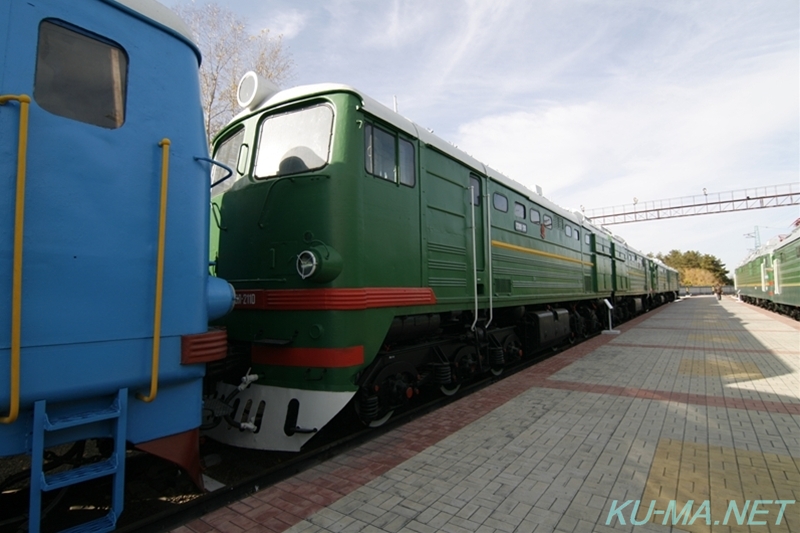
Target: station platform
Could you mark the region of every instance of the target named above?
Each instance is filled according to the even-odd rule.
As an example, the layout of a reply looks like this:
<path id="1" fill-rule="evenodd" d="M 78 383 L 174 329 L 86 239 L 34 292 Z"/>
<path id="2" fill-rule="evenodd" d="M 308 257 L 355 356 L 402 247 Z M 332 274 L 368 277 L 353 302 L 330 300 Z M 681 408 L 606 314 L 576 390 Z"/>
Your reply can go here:
<path id="1" fill-rule="evenodd" d="M 434 533 L 669 531 L 714 532 L 800 532 L 800 323 L 726 297 L 697 296 L 671 303 L 618 327 L 620 334 L 599 336 L 284 481 L 173 530 L 177 533 L 355 532 Z"/>

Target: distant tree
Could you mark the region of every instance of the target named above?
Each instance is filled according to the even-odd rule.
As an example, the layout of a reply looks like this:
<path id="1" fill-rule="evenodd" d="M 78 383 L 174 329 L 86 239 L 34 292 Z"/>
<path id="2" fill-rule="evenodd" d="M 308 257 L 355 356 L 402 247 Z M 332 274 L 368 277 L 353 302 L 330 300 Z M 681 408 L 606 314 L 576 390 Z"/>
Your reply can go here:
<path id="1" fill-rule="evenodd" d="M 729 272 L 718 258 L 709 254 L 701 254 L 696 251 L 681 252 L 677 250 L 671 250 L 667 255 L 656 254 L 656 258 L 679 271 L 681 275 L 681 282 L 685 285 L 689 286 L 722 284 L 729 286 L 732 282 L 728 276 Z"/>
<path id="2" fill-rule="evenodd" d="M 684 286 L 713 286 L 719 284 L 719 281 L 713 273 L 707 270 L 696 268 L 689 268 L 681 271 L 681 281 Z"/>
<path id="3" fill-rule="evenodd" d="M 246 23 L 226 8 L 212 2 L 199 4 L 194 1 L 176 6 L 174 10 L 192 30 L 203 57 L 200 72 L 200 77 L 206 132 L 209 143 L 213 137 L 239 111 L 236 96 L 239 80 L 246 71 L 252 70 L 279 85 L 292 78 L 293 60 L 283 45 L 282 35 L 272 36 L 267 28 L 255 34 L 249 33 Z"/>

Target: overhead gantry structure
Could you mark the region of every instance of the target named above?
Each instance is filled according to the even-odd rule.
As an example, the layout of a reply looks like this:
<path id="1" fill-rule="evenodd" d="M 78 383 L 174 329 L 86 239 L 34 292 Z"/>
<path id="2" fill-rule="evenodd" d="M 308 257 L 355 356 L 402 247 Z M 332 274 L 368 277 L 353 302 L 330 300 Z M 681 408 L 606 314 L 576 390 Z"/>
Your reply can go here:
<path id="1" fill-rule="evenodd" d="M 760 187 L 715 193 L 708 193 L 705 188 L 702 195 L 689 196 L 660 200 L 640 202 L 635 198 L 633 203 L 622 205 L 585 210 L 584 214 L 595 224 L 607 226 L 617 224 L 674 218 L 748 210 L 800 205 L 800 183 L 786 184 Z"/>

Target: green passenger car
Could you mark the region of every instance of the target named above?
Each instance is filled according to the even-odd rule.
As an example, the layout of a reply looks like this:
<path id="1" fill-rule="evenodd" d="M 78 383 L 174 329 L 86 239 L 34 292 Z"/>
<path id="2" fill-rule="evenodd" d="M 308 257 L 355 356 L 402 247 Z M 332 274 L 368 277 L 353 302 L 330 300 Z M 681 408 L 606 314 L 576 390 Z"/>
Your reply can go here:
<path id="1" fill-rule="evenodd" d="M 587 221 L 504 176 L 351 87 L 327 84 L 290 89 L 276 94 L 241 98 L 247 107 L 214 141 L 214 159 L 231 168 L 233 175 L 213 189 L 211 258 L 216 274 L 232 282 L 237 292 L 237 306 L 224 323 L 245 368 L 252 367 L 247 387 L 235 387 L 239 378 L 220 381 L 217 396 L 229 405 L 228 427 L 218 426 L 208 431 L 212 437 L 244 447 L 296 451 L 349 403 L 366 424 L 379 425 L 428 386 L 450 395 L 475 374 L 502 371 L 504 365 L 529 353 L 596 332 L 603 327 L 602 298 L 614 298 L 614 282 L 626 285 L 624 304 L 651 296 L 639 279 L 633 288 L 625 277 L 629 268 L 615 269 L 611 238 Z"/>

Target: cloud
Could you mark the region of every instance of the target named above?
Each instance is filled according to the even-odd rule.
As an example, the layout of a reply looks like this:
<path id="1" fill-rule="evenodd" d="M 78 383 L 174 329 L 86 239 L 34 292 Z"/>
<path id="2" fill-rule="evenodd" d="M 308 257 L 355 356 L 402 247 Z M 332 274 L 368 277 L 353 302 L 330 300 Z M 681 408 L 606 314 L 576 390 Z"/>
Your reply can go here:
<path id="1" fill-rule="evenodd" d="M 656 199 L 683 195 L 711 184 L 719 191 L 751 186 L 756 175 L 760 185 L 784 183 L 788 161 L 770 163 L 758 155 L 779 145 L 797 147 L 798 73 L 795 53 L 773 55 L 759 69 L 703 81 L 676 78 L 670 85 L 640 79 L 632 90 L 622 81 L 587 102 L 573 103 L 533 101 L 527 110 L 491 115 L 464 123 L 459 128 L 456 143 L 479 159 L 528 185 L 539 184 L 547 191 L 597 207 L 622 203 L 620 192 L 643 199 Z M 794 167 L 788 167 L 796 173 L 798 161 L 794 152 Z M 574 193 L 577 187 L 585 193 Z"/>
<path id="2" fill-rule="evenodd" d="M 277 35 L 281 35 L 287 40 L 292 39 L 302 32 L 306 26 L 309 18 L 309 13 L 300 11 L 295 9 L 280 11 L 264 20 L 262 27 L 269 28 L 271 32 Z"/>
<path id="3" fill-rule="evenodd" d="M 380 4 L 384 10 L 378 8 L 379 4 L 370 3 L 368 8 L 360 13 L 365 31 L 361 45 L 368 48 L 393 49 L 413 45 L 425 40 L 433 32 L 438 31 L 439 14 L 434 6 L 428 8 L 426 4 L 421 2 L 409 2 L 394 0 L 395 1 Z"/>

